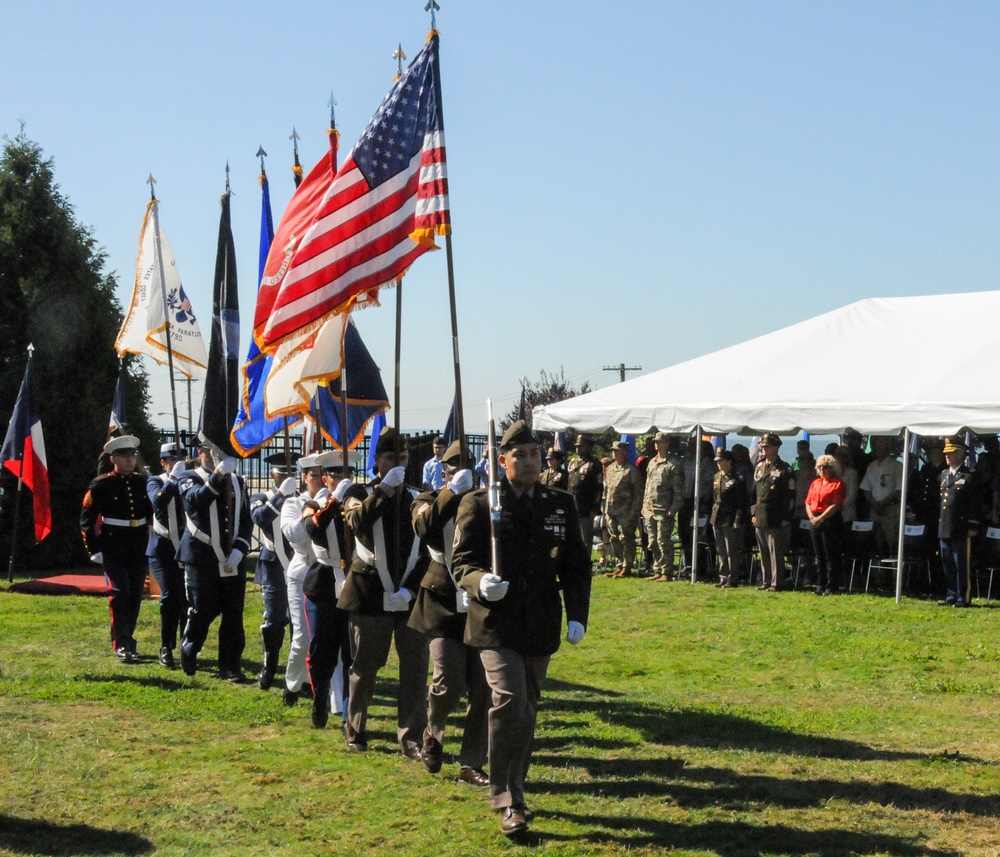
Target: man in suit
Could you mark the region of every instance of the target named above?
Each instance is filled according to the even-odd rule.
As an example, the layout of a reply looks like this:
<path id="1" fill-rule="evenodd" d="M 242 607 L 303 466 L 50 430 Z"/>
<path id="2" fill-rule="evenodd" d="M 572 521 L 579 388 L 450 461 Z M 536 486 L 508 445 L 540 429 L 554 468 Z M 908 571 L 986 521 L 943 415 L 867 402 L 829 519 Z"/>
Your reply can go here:
<path id="1" fill-rule="evenodd" d="M 532 816 L 525 803 L 524 783 L 530 759 L 538 703 L 551 656 L 560 646 L 563 604 L 568 618 L 566 640 L 574 645 L 583 639 L 588 618 L 591 577 L 590 553 L 583 543 L 575 504 L 567 493 L 538 485 L 541 465 L 540 444 L 524 421 L 518 420 L 502 435 L 499 460 L 506 472 L 494 496 L 499 507 L 491 512 L 490 489 L 481 489 L 463 497 L 457 514 L 453 566 L 459 586 L 470 596 L 464 641 L 479 649 L 493 701 L 489 714 L 489 783 L 491 806 L 501 814 L 501 832 L 509 837 L 525 834 Z M 491 513 L 495 528 L 497 567 L 492 562 Z"/>

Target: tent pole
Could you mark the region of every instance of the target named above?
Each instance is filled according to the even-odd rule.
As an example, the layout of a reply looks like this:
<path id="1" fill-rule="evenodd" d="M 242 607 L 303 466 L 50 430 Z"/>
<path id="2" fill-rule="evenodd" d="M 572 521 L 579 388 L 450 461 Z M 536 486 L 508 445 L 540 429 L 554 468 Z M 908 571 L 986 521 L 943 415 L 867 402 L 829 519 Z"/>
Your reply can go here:
<path id="1" fill-rule="evenodd" d="M 691 524 L 692 528 L 692 555 L 691 578 L 692 584 L 698 581 L 698 567 L 699 545 L 698 541 L 699 531 L 700 489 L 701 447 L 701 426 L 696 424 L 695 431 L 696 452 L 695 458 L 694 506 L 693 517 Z"/>
<path id="2" fill-rule="evenodd" d="M 904 566 L 906 509 L 909 474 L 909 466 L 910 444 L 911 437 L 909 429 L 905 427 L 904 434 L 903 472 L 901 491 L 897 557 L 897 574 L 895 599 L 897 604 L 901 603 L 903 583 L 903 570 Z"/>

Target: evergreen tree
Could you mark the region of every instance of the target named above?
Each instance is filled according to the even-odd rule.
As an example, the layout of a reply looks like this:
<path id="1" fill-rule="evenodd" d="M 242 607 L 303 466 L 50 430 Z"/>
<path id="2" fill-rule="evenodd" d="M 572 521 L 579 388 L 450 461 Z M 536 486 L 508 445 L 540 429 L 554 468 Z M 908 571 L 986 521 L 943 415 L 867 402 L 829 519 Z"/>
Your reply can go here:
<path id="1" fill-rule="evenodd" d="M 55 182 L 52 159 L 44 157 L 41 147 L 26 138 L 23 130 L 14 140 L 5 137 L 0 159 L 0 424 L 6 428 L 23 375 L 29 342 L 34 344 L 34 386 L 46 441 L 53 515 L 53 532 L 42 544 L 33 545 L 29 497 L 22 498 L 18 548 L 19 570 L 86 565 L 78 524 L 81 501 L 87 485 L 96 473 L 96 463 L 108 433 L 108 420 L 119 367 L 113 344 L 122 319 L 122 308 L 115 295 L 116 278 L 103 272 L 106 257 L 87 228 L 77 224 L 72 207 Z M 148 454 L 156 436 L 149 424 L 147 379 L 139 361 L 128 360 L 130 379 L 126 394 L 132 431 L 143 438 L 142 450 Z M 16 483 L 4 469 L 3 537 L 0 542 L 5 563 L 10 551 L 11 510 Z"/>

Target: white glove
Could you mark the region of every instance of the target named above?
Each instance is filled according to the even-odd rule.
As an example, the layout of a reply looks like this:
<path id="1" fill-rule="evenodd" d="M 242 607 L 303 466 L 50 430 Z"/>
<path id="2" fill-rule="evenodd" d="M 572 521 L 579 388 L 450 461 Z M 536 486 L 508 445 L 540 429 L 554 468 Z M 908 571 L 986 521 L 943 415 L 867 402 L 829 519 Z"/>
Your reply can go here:
<path id="1" fill-rule="evenodd" d="M 338 502 L 342 503 L 347 492 L 353 484 L 353 479 L 349 478 L 345 478 L 334 488 L 332 496 Z"/>
<path id="2" fill-rule="evenodd" d="M 330 495 L 328 490 L 325 486 L 319 490 L 313 498 L 313 500 L 320 504 L 320 506 L 324 505 Z"/>
<path id="3" fill-rule="evenodd" d="M 581 623 L 570 620 L 567 624 L 567 631 L 565 639 L 570 644 L 575 645 L 579 643 L 584 639 L 585 633 L 585 628 Z"/>
<path id="4" fill-rule="evenodd" d="M 174 465 L 169 474 L 169 478 L 175 481 L 180 477 L 178 476 L 188 468 L 184 460 L 179 460 Z"/>
<path id="5" fill-rule="evenodd" d="M 383 487 L 393 489 L 403 484 L 405 477 L 406 468 L 402 466 L 398 466 L 391 469 L 383 478 L 380 483 Z"/>
<path id="6" fill-rule="evenodd" d="M 393 604 L 394 609 L 402 611 L 406 609 L 412 599 L 412 594 L 408 589 L 402 588 L 390 594 L 390 599 Z"/>
<path id="7" fill-rule="evenodd" d="M 90 560 L 96 564 L 103 564 L 103 552 L 98 552 L 91 555 Z"/>
<path id="8" fill-rule="evenodd" d="M 296 493 L 298 484 L 296 478 L 293 476 L 289 476 L 283 481 L 279 487 L 279 493 L 285 497 L 292 497 Z"/>
<path id="9" fill-rule="evenodd" d="M 228 475 L 234 472 L 236 467 L 236 458 L 226 456 L 216 465 L 215 472 L 221 475 Z"/>
<path id="10" fill-rule="evenodd" d="M 464 494 L 473 488 L 473 476 L 471 470 L 467 469 L 463 469 L 456 472 L 446 486 L 455 494 L 458 495 Z"/>
<path id="11" fill-rule="evenodd" d="M 237 570 L 240 563 L 243 558 L 244 554 L 237 549 L 233 549 L 226 560 L 225 565 L 227 569 Z"/>
<path id="12" fill-rule="evenodd" d="M 509 586 L 509 582 L 492 573 L 486 573 L 480 578 L 479 587 L 479 592 L 483 599 L 492 602 L 501 600 L 507 593 Z"/>

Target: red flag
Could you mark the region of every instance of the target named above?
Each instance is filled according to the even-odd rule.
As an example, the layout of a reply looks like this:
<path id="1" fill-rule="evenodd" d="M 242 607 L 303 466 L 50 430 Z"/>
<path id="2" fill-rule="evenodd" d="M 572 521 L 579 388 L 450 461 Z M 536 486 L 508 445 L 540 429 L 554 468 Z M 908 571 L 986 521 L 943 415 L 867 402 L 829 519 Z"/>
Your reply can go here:
<path id="1" fill-rule="evenodd" d="M 295 251 L 270 310 L 260 343 L 262 350 L 274 350 L 282 341 L 307 335 L 331 314 L 345 311 L 351 302 L 399 279 L 418 256 L 436 247 L 433 236 L 450 232 L 446 167 L 438 65 L 438 37 L 435 32 L 404 74 L 396 82 L 332 182 L 306 234 Z"/>
<path id="2" fill-rule="evenodd" d="M 0 453 L 0 460 L 7 469 L 20 478 L 33 494 L 35 537 L 39 543 L 51 532 L 52 524 L 48 470 L 41 422 L 35 407 L 31 379 L 31 362 L 30 358 Z"/>
<path id="3" fill-rule="evenodd" d="M 308 228 L 334 177 L 338 137 L 337 131 L 330 131 L 330 152 L 323 156 L 300 183 L 289 202 L 271 242 L 270 249 L 261 275 L 254 317 L 254 337 L 261 348 L 263 335 L 274 303 L 293 256 Z"/>

